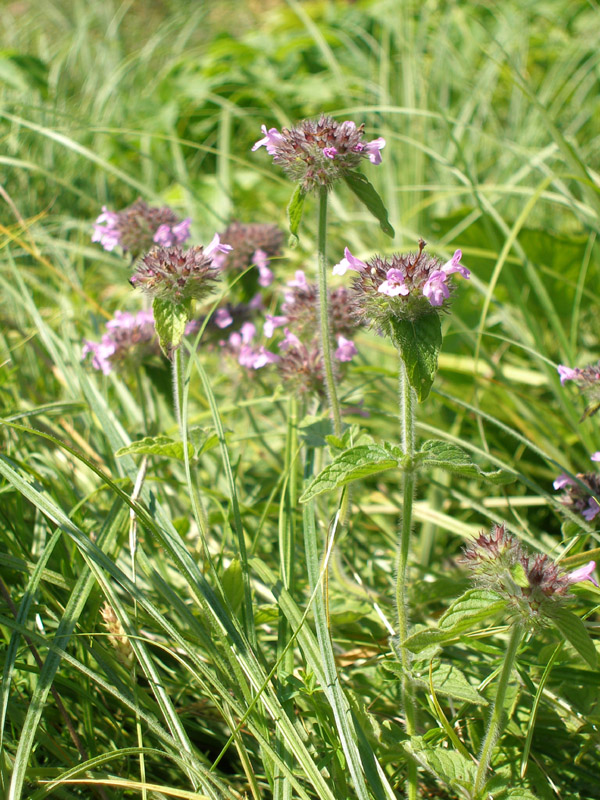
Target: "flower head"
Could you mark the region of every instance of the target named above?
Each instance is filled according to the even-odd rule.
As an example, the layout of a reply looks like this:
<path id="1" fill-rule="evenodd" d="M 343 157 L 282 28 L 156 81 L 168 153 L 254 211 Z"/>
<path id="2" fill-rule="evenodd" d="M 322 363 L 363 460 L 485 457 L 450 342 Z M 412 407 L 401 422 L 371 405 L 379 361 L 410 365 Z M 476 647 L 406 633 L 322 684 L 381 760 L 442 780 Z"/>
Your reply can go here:
<path id="1" fill-rule="evenodd" d="M 563 384 L 567 381 L 574 381 L 577 386 L 588 402 L 588 404 L 584 412 L 583 418 L 595 415 L 600 408 L 600 360 L 595 364 L 591 364 L 582 368 L 571 368 L 560 364 L 557 369 L 560 376 L 561 384 Z"/>
<path id="2" fill-rule="evenodd" d="M 367 158 L 374 164 L 381 163 L 381 150 L 385 145 L 385 140 L 380 137 L 369 142 L 363 141 L 364 133 L 364 125 L 357 126 L 353 121 L 338 122 L 332 118 L 322 115 L 318 121 L 305 120 L 290 129 L 283 127 L 280 133 L 275 127 L 268 130 L 264 124 L 261 129 L 265 136 L 255 143 L 252 149 L 256 150 L 262 146 L 273 156 L 274 163 L 281 165 L 289 178 L 300 183 L 306 192 L 323 187 L 330 188 L 334 182 L 350 171 L 355 170 L 363 159 Z"/>
<path id="3" fill-rule="evenodd" d="M 151 249 L 156 244 L 166 247 L 184 243 L 189 236 L 190 219 L 180 220 L 172 209 L 166 206 L 158 208 L 149 206 L 140 197 L 133 204 L 118 212 L 110 211 L 104 206 L 95 223 L 92 241 L 101 243 L 105 250 L 111 251 L 118 245 L 125 252 L 129 252 L 135 258 Z"/>
<path id="4" fill-rule="evenodd" d="M 193 299 L 200 300 L 212 292 L 218 279 L 218 272 L 214 267 L 212 254 L 199 245 L 184 251 L 180 247 L 164 248 L 154 248 L 137 262 L 135 271 L 130 281 L 133 286 L 140 289 L 155 298 L 159 298 L 177 304 L 187 303 Z"/>
<path id="5" fill-rule="evenodd" d="M 577 473 L 577 478 L 586 486 L 587 490 L 576 481 L 564 474 L 560 475 L 553 484 L 555 490 L 565 489 L 560 498 L 560 502 L 578 513 L 588 521 L 592 521 L 600 512 L 600 504 L 596 498 L 600 499 L 600 473 Z"/>
<path id="6" fill-rule="evenodd" d="M 457 272 L 468 279 L 470 271 L 460 263 L 462 253 L 458 249 L 451 260 L 443 264 L 437 259 L 427 256 L 424 252 L 425 242 L 421 239 L 418 252 L 405 255 L 394 255 L 389 258 L 375 257 L 366 262 L 360 261 L 346 247 L 344 259 L 332 269 L 335 274 L 343 274 L 348 268 L 358 273 L 352 284 L 352 302 L 356 317 L 364 322 L 386 327 L 386 322 L 393 318 L 413 320 L 433 312 L 435 308 L 445 308 L 454 286 L 448 277 Z"/>
<path id="7" fill-rule="evenodd" d="M 127 364 L 140 363 L 144 357 L 158 352 L 158 343 L 156 337 L 153 315 L 151 311 L 141 311 L 136 314 L 132 314 L 128 312 L 117 311 L 114 318 L 106 323 L 107 332 L 102 337 L 100 342 L 84 340 L 82 351 L 82 359 L 91 352 L 92 356 L 91 362 L 93 367 L 107 375 L 115 368 Z"/>
<path id="8" fill-rule="evenodd" d="M 483 533 L 464 550 L 464 561 L 473 574 L 475 581 L 480 585 L 497 593 L 506 600 L 512 612 L 520 617 L 526 625 L 544 624 L 545 620 L 551 618 L 551 607 L 565 602 L 571 584 L 588 579 L 593 581 L 591 575 L 595 567 L 594 561 L 585 567 L 570 573 L 564 572 L 561 567 L 544 554 L 529 554 L 516 538 L 508 533 L 504 525 L 495 525 L 490 534 Z"/>

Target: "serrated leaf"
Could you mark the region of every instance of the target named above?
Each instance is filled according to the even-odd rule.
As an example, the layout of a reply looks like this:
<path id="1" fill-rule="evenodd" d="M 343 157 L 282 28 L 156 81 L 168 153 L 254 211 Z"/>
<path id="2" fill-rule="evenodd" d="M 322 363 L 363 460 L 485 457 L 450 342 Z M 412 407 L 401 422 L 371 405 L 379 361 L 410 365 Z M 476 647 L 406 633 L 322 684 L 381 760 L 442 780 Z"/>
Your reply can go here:
<path id="1" fill-rule="evenodd" d="M 385 447 L 378 445 L 361 445 L 347 450 L 338 456 L 313 479 L 300 498 L 300 502 L 304 503 L 316 496 L 325 492 L 334 490 L 351 482 L 398 466 L 398 459 L 393 457 Z"/>
<path id="2" fill-rule="evenodd" d="M 470 628 L 502 611 L 506 605 L 506 601 L 497 593 L 483 589 L 470 589 L 454 602 L 439 620 L 438 627 L 444 631 L 451 631 L 454 635 Z"/>
<path id="3" fill-rule="evenodd" d="M 467 453 L 458 446 L 452 443 L 440 440 L 427 440 L 416 457 L 421 459 L 421 466 L 436 468 L 469 477 L 477 477 L 493 484 L 500 485 L 512 482 L 516 479 L 515 475 L 504 470 L 499 470 L 488 472 L 483 471 L 480 467 L 473 463 Z"/>
<path id="4" fill-rule="evenodd" d="M 488 705 L 488 701 L 471 685 L 464 674 L 458 669 L 449 664 L 438 662 L 432 670 L 432 682 L 436 693 L 462 701 L 483 705 Z M 429 671 L 428 666 L 421 675 L 413 671 L 413 679 L 424 686 L 429 688 Z"/>
<path id="5" fill-rule="evenodd" d="M 352 171 L 344 175 L 344 180 L 352 191 L 367 208 L 379 222 L 380 226 L 384 233 L 392 238 L 395 236 L 395 232 L 389 221 L 388 214 L 382 199 L 370 182 L 362 173 Z"/>
<path id="6" fill-rule="evenodd" d="M 441 323 L 437 311 L 415 320 L 395 319 L 389 319 L 389 333 L 404 362 L 409 382 L 416 393 L 419 402 L 423 402 L 428 396 L 437 370 L 438 356 L 442 344 Z"/>
<path id="7" fill-rule="evenodd" d="M 162 435 L 154 437 L 146 437 L 119 449 L 115 452 L 116 457 L 120 457 L 132 454 L 137 455 L 154 455 L 179 459 L 184 461 L 184 454 L 183 443 Z M 194 451 L 192 444 L 188 442 L 187 447 L 189 459 L 193 457 Z"/>
<path id="8" fill-rule="evenodd" d="M 463 789 L 471 787 L 475 778 L 476 768 L 475 764 L 460 753 L 456 751 L 440 747 L 434 747 L 426 743 L 421 736 L 413 736 L 410 740 L 402 745 L 407 752 L 423 767 L 448 786 Z"/>
<path id="9" fill-rule="evenodd" d="M 549 603 L 546 612 L 558 630 L 577 651 L 588 664 L 594 669 L 597 661 L 597 655 L 594 643 L 581 619 L 572 612 L 561 606 L 552 607 Z"/>
<path id="10" fill-rule="evenodd" d="M 183 337 L 186 326 L 191 316 L 189 307 L 185 304 L 176 304 L 170 301 L 159 298 L 155 298 L 153 302 L 153 311 L 156 331 L 159 338 L 160 347 L 165 355 L 170 358 L 173 352 L 179 345 Z"/>
<path id="11" fill-rule="evenodd" d="M 299 184 L 291 198 L 287 208 L 287 213 L 290 233 L 289 246 L 294 247 L 297 245 L 299 240 L 297 234 L 303 214 L 304 203 L 306 195 Z"/>
<path id="12" fill-rule="evenodd" d="M 208 427 L 204 428 L 197 426 L 189 429 L 189 438 L 193 445 L 198 456 L 199 456 L 218 446 L 219 442 L 218 436 L 215 432 L 213 427 Z"/>

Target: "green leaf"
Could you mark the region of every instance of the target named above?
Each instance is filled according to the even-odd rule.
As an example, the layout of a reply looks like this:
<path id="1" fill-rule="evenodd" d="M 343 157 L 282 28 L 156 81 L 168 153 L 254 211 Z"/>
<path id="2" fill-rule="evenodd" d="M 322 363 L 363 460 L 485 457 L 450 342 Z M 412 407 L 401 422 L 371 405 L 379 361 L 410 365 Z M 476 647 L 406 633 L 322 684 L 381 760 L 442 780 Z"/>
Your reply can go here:
<path id="1" fill-rule="evenodd" d="M 223 591 L 233 611 L 236 612 L 241 608 L 244 595 L 244 590 L 243 575 L 241 565 L 239 559 L 233 559 L 222 575 L 222 583 Z"/>
<path id="2" fill-rule="evenodd" d="M 118 457 L 132 454 L 139 455 L 156 455 L 184 460 L 184 450 L 182 442 L 174 440 L 166 436 L 161 435 L 154 437 L 146 437 L 130 444 L 117 450 L 115 454 Z M 188 442 L 187 447 L 189 458 L 192 458 L 194 454 L 194 448 L 192 444 Z"/>
<path id="3" fill-rule="evenodd" d="M 195 426 L 189 430 L 188 434 L 198 456 L 200 456 L 205 453 L 219 445 L 219 439 L 217 434 L 212 426 L 206 427 Z"/>
<path id="4" fill-rule="evenodd" d="M 347 450 L 338 456 L 313 479 L 300 498 L 300 502 L 304 503 L 318 495 L 345 485 L 355 480 L 393 468 L 397 467 L 398 459 L 385 446 L 375 445 L 361 445 Z"/>
<path id="5" fill-rule="evenodd" d="M 464 702 L 469 702 L 481 705 L 488 705 L 488 701 L 470 684 L 463 672 L 448 663 L 436 662 L 432 670 L 432 682 L 436 693 Z M 427 688 L 429 687 L 429 668 L 427 664 L 421 672 L 414 671 L 412 676 L 415 681 Z"/>
<path id="6" fill-rule="evenodd" d="M 41 60 L 35 56 L 13 50 L 1 50 L 0 55 L 0 81 L 5 83 L 21 91 L 29 89 L 38 90 L 44 97 L 48 94 L 48 66 Z"/>
<path id="7" fill-rule="evenodd" d="M 380 226 L 384 233 L 392 238 L 395 236 L 395 232 L 389 221 L 388 214 L 382 199 L 370 182 L 362 173 L 352 171 L 344 175 L 344 179 L 348 186 L 379 222 Z"/>
<path id="8" fill-rule="evenodd" d="M 170 301 L 159 298 L 155 298 L 153 302 L 153 310 L 156 330 L 159 338 L 160 347 L 165 355 L 170 358 L 173 352 L 179 345 L 183 337 L 186 325 L 189 320 L 191 315 L 189 306 L 186 304 L 176 304 Z"/>
<path id="9" fill-rule="evenodd" d="M 500 485 L 512 482 L 516 479 L 515 475 L 505 470 L 499 470 L 488 472 L 481 470 L 479 466 L 473 463 L 466 452 L 456 445 L 445 441 L 437 440 L 428 440 L 423 444 L 420 452 L 416 454 L 422 466 L 442 469 L 446 471 L 470 477 L 477 477 L 493 484 Z"/>
<path id="10" fill-rule="evenodd" d="M 432 312 L 416 320 L 389 319 L 389 333 L 405 364 L 410 384 L 417 394 L 419 402 L 423 402 L 428 396 L 437 370 L 438 356 L 442 343 L 441 324 L 438 312 Z"/>
<path id="11" fill-rule="evenodd" d="M 597 655 L 595 646 L 585 626 L 580 618 L 572 612 L 561 606 L 554 606 L 549 604 L 545 611 L 559 631 L 591 667 L 595 668 L 597 660 Z"/>
<path id="12" fill-rule="evenodd" d="M 463 789 L 470 788 L 474 782 L 476 770 L 476 765 L 459 752 L 440 747 L 435 747 L 427 744 L 421 736 L 413 736 L 410 740 L 402 745 L 406 752 L 410 755 L 423 767 L 448 786 Z"/>
<path id="13" fill-rule="evenodd" d="M 287 208 L 287 213 L 290 233 L 289 246 L 294 248 L 298 243 L 299 239 L 297 234 L 303 214 L 304 203 L 306 195 L 301 186 L 298 185 L 292 196 Z"/>
<path id="14" fill-rule="evenodd" d="M 499 613 L 506 607 L 506 601 L 497 594 L 488 590 L 478 589 L 471 589 L 455 601 L 440 619 L 437 628 L 422 629 L 415 632 L 403 642 L 402 646 L 414 653 L 418 653 L 428 648 L 450 641 L 463 632 Z"/>

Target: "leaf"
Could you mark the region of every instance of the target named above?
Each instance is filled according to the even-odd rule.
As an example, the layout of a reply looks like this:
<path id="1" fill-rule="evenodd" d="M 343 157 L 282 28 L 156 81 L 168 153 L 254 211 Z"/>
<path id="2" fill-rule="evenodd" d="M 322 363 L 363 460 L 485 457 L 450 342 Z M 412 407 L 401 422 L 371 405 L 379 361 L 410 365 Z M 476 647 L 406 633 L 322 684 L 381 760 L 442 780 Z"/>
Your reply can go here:
<path id="1" fill-rule="evenodd" d="M 159 342 L 162 350 L 165 355 L 170 359 L 172 353 L 179 345 L 183 337 L 186 325 L 190 318 L 190 307 L 186 304 L 176 304 L 170 301 L 159 298 L 155 298 L 153 302 L 153 310 L 156 330 L 159 338 Z"/>
<path id="2" fill-rule="evenodd" d="M 41 60 L 35 56 L 13 50 L 1 50 L 0 55 L 0 82 L 4 82 L 21 91 L 28 89 L 36 89 L 45 97 L 48 92 L 48 66 Z"/>
<path id="3" fill-rule="evenodd" d="M 299 239 L 297 234 L 303 214 L 304 203 L 306 195 L 301 186 L 298 185 L 287 207 L 287 213 L 290 233 L 289 246 L 294 248 L 298 243 Z"/>
<path id="4" fill-rule="evenodd" d="M 380 226 L 384 233 L 392 238 L 395 236 L 395 232 L 389 221 L 388 214 L 382 199 L 370 182 L 362 173 L 352 171 L 344 175 L 344 179 L 348 186 L 379 222 Z"/>
<path id="5" fill-rule="evenodd" d="M 420 452 L 416 454 L 416 458 L 421 458 L 421 466 L 442 469 L 449 472 L 471 477 L 477 477 L 494 484 L 500 485 L 512 482 L 516 479 L 515 475 L 505 470 L 499 470 L 488 472 L 481 470 L 479 466 L 473 463 L 467 453 L 455 444 L 440 440 L 428 440 L 423 444 Z"/>
<path id="6" fill-rule="evenodd" d="M 460 753 L 456 751 L 441 747 L 434 747 L 426 743 L 421 736 L 412 736 L 410 741 L 402 744 L 406 752 L 410 755 L 422 766 L 447 785 L 451 787 L 470 788 L 474 782 L 476 770 L 475 764 Z"/>
<path id="7" fill-rule="evenodd" d="M 195 449 L 198 457 L 219 445 L 219 438 L 212 426 L 206 427 L 195 426 L 189 430 L 189 437 Z"/>
<path id="8" fill-rule="evenodd" d="M 462 701 L 474 703 L 480 705 L 488 705 L 488 701 L 470 684 L 463 672 L 449 664 L 438 662 L 434 664 L 432 672 L 432 682 L 436 693 Z M 429 688 L 429 670 L 427 665 L 421 676 L 413 670 L 413 678 L 423 686 Z"/>
<path id="9" fill-rule="evenodd" d="M 546 610 L 547 616 L 551 619 L 558 630 L 577 651 L 588 664 L 594 669 L 596 665 L 597 657 L 595 646 L 585 626 L 580 618 L 572 612 L 561 606 L 553 606 L 549 604 Z"/>
<path id="10" fill-rule="evenodd" d="M 361 445 L 347 450 L 338 456 L 313 479 L 300 498 L 300 502 L 305 503 L 314 497 L 323 493 L 345 485 L 355 480 L 393 468 L 398 467 L 398 458 L 391 454 L 388 448 L 378 445 Z"/>
<path id="11" fill-rule="evenodd" d="M 455 601 L 440 619 L 437 628 L 429 628 L 416 631 L 403 642 L 402 646 L 414 653 L 418 653 L 430 647 L 442 644 L 455 638 L 461 633 L 499 613 L 506 607 L 506 601 L 494 592 L 481 589 L 471 589 Z"/>
<path id="12" fill-rule="evenodd" d="M 120 457 L 132 454 L 139 455 L 155 455 L 184 460 L 184 454 L 183 443 L 172 439 L 166 436 L 161 435 L 154 437 L 146 437 L 130 444 L 117 450 L 115 456 Z M 188 442 L 187 446 L 189 458 L 192 458 L 194 454 L 194 448 L 192 444 Z"/>
<path id="13" fill-rule="evenodd" d="M 428 396 L 437 370 L 438 356 L 442 343 L 441 324 L 438 312 L 432 312 L 416 320 L 389 319 L 389 333 L 404 362 L 410 384 L 417 394 L 419 402 L 423 402 Z"/>
<path id="14" fill-rule="evenodd" d="M 241 608 L 244 595 L 244 587 L 242 569 L 238 559 L 233 559 L 222 575 L 222 583 L 223 591 L 233 611 L 236 612 Z"/>

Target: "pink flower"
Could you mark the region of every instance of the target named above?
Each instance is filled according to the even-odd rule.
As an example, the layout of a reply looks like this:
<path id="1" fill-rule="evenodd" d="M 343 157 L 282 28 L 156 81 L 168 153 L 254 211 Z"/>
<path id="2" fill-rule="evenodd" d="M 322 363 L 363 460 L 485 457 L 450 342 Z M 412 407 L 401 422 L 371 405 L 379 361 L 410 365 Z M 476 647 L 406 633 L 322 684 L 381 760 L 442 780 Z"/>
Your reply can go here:
<path id="1" fill-rule="evenodd" d="M 261 130 L 265 137 L 256 142 L 252 147 L 252 151 L 255 151 L 262 146 L 265 146 L 268 154 L 271 155 L 275 155 L 279 143 L 284 139 L 276 128 L 271 128 L 267 130 L 266 125 L 262 124 Z"/>
<path id="2" fill-rule="evenodd" d="M 308 289 L 308 284 L 305 273 L 301 270 L 297 270 L 295 273 L 295 279 L 287 282 L 288 286 L 293 288 Z"/>
<path id="3" fill-rule="evenodd" d="M 136 324 L 136 317 L 132 314 L 130 312 L 116 311 L 113 319 L 106 322 L 105 327 L 108 329 L 132 329 Z M 152 311 L 151 314 L 151 322 L 153 322 Z"/>
<path id="4" fill-rule="evenodd" d="M 600 451 L 595 451 L 591 456 L 591 460 L 596 462 L 600 461 Z"/>
<path id="5" fill-rule="evenodd" d="M 279 349 L 286 350 L 291 347 L 296 348 L 301 348 L 302 346 L 300 341 L 296 335 L 290 332 L 288 328 L 285 328 L 284 333 L 284 338 L 279 345 Z"/>
<path id="6" fill-rule="evenodd" d="M 588 502 L 588 506 L 581 512 L 583 517 L 588 521 L 592 521 L 600 512 L 600 506 L 594 497 L 590 497 Z"/>
<path id="7" fill-rule="evenodd" d="M 254 369 L 258 369 L 263 367 L 270 363 L 275 363 L 281 360 L 279 356 L 269 351 L 263 346 L 261 346 L 254 356 L 252 367 Z"/>
<path id="8" fill-rule="evenodd" d="M 97 218 L 94 225 L 94 231 L 92 237 L 92 242 L 100 242 L 103 248 L 110 252 L 120 243 L 120 232 L 117 226 L 119 218 L 117 213 L 108 210 L 106 206 L 102 206 L 102 212 Z"/>
<path id="9" fill-rule="evenodd" d="M 100 343 L 88 340 L 84 340 L 82 351 L 82 359 L 90 352 L 93 354 L 92 359 L 92 365 L 96 370 L 101 370 L 104 375 L 108 375 L 112 370 L 112 365 L 110 359 L 115 353 L 117 348 L 116 344 L 111 338 L 109 334 L 104 334 Z"/>
<path id="10" fill-rule="evenodd" d="M 405 284 L 405 278 L 404 274 L 400 269 L 392 268 L 387 271 L 386 280 L 382 282 L 378 288 L 378 292 L 386 295 L 390 297 L 395 297 L 399 295 L 407 296 L 410 290 Z"/>
<path id="11" fill-rule="evenodd" d="M 334 159 L 337 153 L 337 149 L 334 147 L 325 147 L 323 150 L 323 155 L 328 158 L 330 159 Z"/>
<path id="12" fill-rule="evenodd" d="M 434 270 L 429 276 L 423 286 L 423 295 L 429 299 L 431 305 L 435 307 L 442 305 L 445 299 L 449 298 L 450 291 L 447 285 L 447 273 L 441 270 Z"/>
<path id="13" fill-rule="evenodd" d="M 268 338 L 271 338 L 273 335 L 275 330 L 279 327 L 286 324 L 289 319 L 285 316 L 275 316 L 267 314 L 264 325 L 263 330 L 264 335 Z"/>
<path id="14" fill-rule="evenodd" d="M 232 251 L 232 246 L 225 244 L 221 244 L 219 234 L 215 232 L 215 234 L 209 245 L 204 248 L 204 255 L 208 256 L 212 256 L 214 254 L 221 253 L 226 254 Z"/>
<path id="15" fill-rule="evenodd" d="M 579 377 L 580 371 L 578 368 L 572 368 L 562 365 L 558 365 L 557 370 L 559 374 L 561 384 L 563 384 L 569 380 L 575 380 Z"/>
<path id="16" fill-rule="evenodd" d="M 358 353 L 357 349 L 353 342 L 340 334 L 337 338 L 338 347 L 335 352 L 335 356 L 339 361 L 346 362 L 352 360 L 353 356 Z"/>
<path id="17" fill-rule="evenodd" d="M 385 138 L 379 137 L 378 138 L 366 143 L 361 143 L 354 148 L 358 152 L 362 152 L 367 153 L 372 164 L 379 165 L 382 161 L 380 150 L 384 148 L 386 144 Z"/>
<path id="18" fill-rule="evenodd" d="M 233 323 L 233 319 L 231 315 L 227 309 L 223 308 L 218 309 L 214 315 L 214 321 L 217 326 L 222 329 L 227 327 Z"/>
<path id="19" fill-rule="evenodd" d="M 570 584 L 589 580 L 597 587 L 600 586 L 593 576 L 596 566 L 596 561 L 591 561 L 585 565 L 568 573 L 567 578 Z"/>
<path id="20" fill-rule="evenodd" d="M 344 251 L 344 258 L 337 264 L 333 268 L 332 273 L 335 275 L 344 275 L 348 269 L 349 270 L 360 272 L 364 271 L 367 267 L 365 263 L 352 255 L 347 246 Z"/>
<path id="21" fill-rule="evenodd" d="M 257 267 L 259 272 L 259 277 L 258 282 L 260 286 L 267 287 L 273 282 L 273 273 L 268 266 L 269 260 L 266 252 L 260 249 L 257 249 L 252 258 L 253 261 Z"/>
<path id="22" fill-rule="evenodd" d="M 166 224 L 161 224 L 158 228 L 152 240 L 157 244 L 164 247 L 171 247 L 185 242 L 189 236 L 189 230 L 192 219 L 188 218 L 173 226 Z"/>
<path id="23" fill-rule="evenodd" d="M 254 324 L 250 322 L 245 322 L 240 329 L 241 334 L 243 343 L 247 344 L 251 343 L 253 339 L 256 334 L 256 328 Z"/>
<path id="24" fill-rule="evenodd" d="M 575 486 L 578 484 L 574 480 L 565 474 L 562 474 L 557 477 L 553 483 L 554 490 L 560 490 L 566 486 L 571 485 Z"/>
<path id="25" fill-rule="evenodd" d="M 447 275 L 449 275 L 458 272 L 466 279 L 470 279 L 470 271 L 460 263 L 462 256 L 462 251 L 458 248 L 451 259 L 439 268 Z"/>

